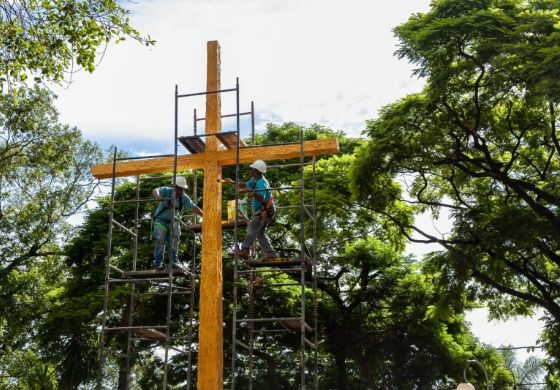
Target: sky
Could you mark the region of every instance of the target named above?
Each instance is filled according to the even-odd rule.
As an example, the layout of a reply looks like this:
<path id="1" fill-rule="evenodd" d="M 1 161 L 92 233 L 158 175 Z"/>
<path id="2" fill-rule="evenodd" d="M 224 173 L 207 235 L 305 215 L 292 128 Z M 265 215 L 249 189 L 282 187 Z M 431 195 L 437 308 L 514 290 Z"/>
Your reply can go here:
<path id="1" fill-rule="evenodd" d="M 373 118 L 379 108 L 406 94 L 420 89 L 423 81 L 410 77 L 411 65 L 392 56 L 397 46 L 391 28 L 405 21 L 410 13 L 428 10 L 428 1 L 418 0 L 379 2 L 368 0 L 337 1 L 329 0 L 159 0 L 141 0 L 136 4 L 130 3 L 132 25 L 157 41 L 155 47 L 147 48 L 131 41 L 108 47 L 101 63 L 92 75 L 82 72 L 74 76 L 70 87 L 65 90 L 57 90 L 63 120 L 79 127 L 86 136 L 105 145 L 113 143 L 132 151 L 165 153 L 164 148 L 171 148 L 173 136 L 173 94 L 176 83 L 181 94 L 205 90 L 206 42 L 212 40 L 220 41 L 222 66 L 222 88 L 232 88 L 239 77 L 241 110 L 249 110 L 251 100 L 255 105 L 257 129 L 262 129 L 267 122 L 279 123 L 290 121 L 304 124 L 319 123 L 358 136 L 363 129 L 365 120 Z M 181 104 L 181 125 L 185 133 L 192 128 L 192 108 L 203 108 L 203 102 L 192 100 Z M 224 96 L 224 113 L 233 113 L 235 108 L 233 99 Z"/>
<path id="2" fill-rule="evenodd" d="M 239 77 L 241 111 L 249 110 L 251 101 L 255 104 L 257 131 L 262 131 L 267 123 L 295 122 L 306 125 L 317 123 L 358 137 L 364 128 L 366 120 L 374 118 L 381 107 L 422 88 L 423 81 L 411 76 L 412 65 L 394 56 L 398 43 L 392 32 L 393 28 L 406 20 L 412 14 L 429 10 L 429 0 L 398 0 L 388 1 L 354 0 L 140 0 L 123 4 L 131 10 L 130 20 L 133 26 L 156 41 L 156 46 L 147 48 L 131 40 L 108 46 L 94 74 L 80 72 L 72 76 L 71 84 L 64 88 L 54 87 L 62 121 L 81 129 L 86 138 L 96 141 L 106 148 L 113 145 L 134 155 L 168 154 L 173 150 L 174 89 L 177 84 L 180 94 L 204 91 L 206 83 L 206 41 L 218 40 L 221 47 L 221 72 L 222 88 L 233 88 Z M 516 346 L 535 345 L 539 327 L 537 321 L 521 319 L 504 322 L 488 321 L 486 309 L 481 309 L 467 315 L 474 332 L 482 341 L 496 346 L 507 344 Z M 200 98 L 180 103 L 179 119 L 180 135 L 191 135 L 193 108 L 203 114 L 204 102 Z M 222 97 L 223 113 L 232 113 L 236 110 L 233 97 Z M 418 223 L 435 226 L 444 232 L 449 221 L 424 219 Z M 418 254 L 438 248 L 414 246 L 412 250 Z M 519 356 L 523 359 L 527 356 L 522 351 Z"/>

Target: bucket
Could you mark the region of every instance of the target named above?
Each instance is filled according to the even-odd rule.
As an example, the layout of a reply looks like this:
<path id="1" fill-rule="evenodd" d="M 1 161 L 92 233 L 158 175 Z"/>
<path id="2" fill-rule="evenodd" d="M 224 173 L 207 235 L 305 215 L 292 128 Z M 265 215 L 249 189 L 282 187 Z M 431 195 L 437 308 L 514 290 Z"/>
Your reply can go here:
<path id="1" fill-rule="evenodd" d="M 239 199 L 238 202 L 238 218 L 241 219 L 247 220 L 247 204 L 246 199 Z M 235 200 L 229 200 L 227 204 L 227 211 L 228 221 L 234 221 L 235 219 Z"/>

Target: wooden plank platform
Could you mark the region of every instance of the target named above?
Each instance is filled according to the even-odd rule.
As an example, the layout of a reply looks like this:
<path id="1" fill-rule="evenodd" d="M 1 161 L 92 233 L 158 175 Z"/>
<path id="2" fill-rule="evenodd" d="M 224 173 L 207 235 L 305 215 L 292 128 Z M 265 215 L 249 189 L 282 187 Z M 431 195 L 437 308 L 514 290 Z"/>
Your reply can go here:
<path id="1" fill-rule="evenodd" d="M 165 341 L 167 336 L 163 333 L 157 330 L 153 329 L 133 329 L 132 332 L 139 336 L 147 339 L 154 340 Z"/>
<path id="2" fill-rule="evenodd" d="M 283 320 L 279 321 L 279 323 L 288 329 L 292 331 L 300 332 L 301 330 L 300 320 L 295 319 L 292 319 L 288 320 Z M 306 323 L 304 323 L 304 328 L 306 332 L 310 332 L 314 329 L 311 326 Z"/>
<path id="3" fill-rule="evenodd" d="M 227 220 L 229 221 L 222 221 L 222 230 L 233 230 L 235 227 L 235 221 L 231 221 Z M 192 224 L 187 227 L 193 232 L 196 233 L 200 233 L 202 229 L 202 224 Z M 248 220 L 241 220 L 241 218 L 238 222 L 237 227 L 240 228 L 246 228 L 248 225 Z"/>
<path id="4" fill-rule="evenodd" d="M 248 266 L 256 268 L 263 267 L 277 267 L 281 268 L 286 267 L 300 266 L 302 263 L 299 258 L 281 258 L 272 261 L 258 260 L 244 261 L 243 263 Z M 310 267 L 311 263 L 306 259 L 302 264 L 306 267 Z"/>
<path id="5" fill-rule="evenodd" d="M 181 143 L 191 154 L 195 154 L 200 153 L 205 151 L 205 143 L 200 136 L 187 136 L 185 137 L 178 137 L 178 139 Z"/>
<path id="6" fill-rule="evenodd" d="M 167 277 L 170 275 L 167 268 L 163 270 L 157 270 L 153 269 L 149 270 L 131 271 L 125 272 L 124 276 L 127 278 L 143 279 Z M 173 268 L 172 272 L 174 276 L 188 276 L 189 272 L 182 268 Z"/>
<path id="7" fill-rule="evenodd" d="M 216 136 L 227 149 L 232 149 L 237 148 L 237 133 L 235 132 L 223 132 L 216 134 Z M 239 142 L 240 147 L 245 147 L 248 145 L 241 139 Z"/>

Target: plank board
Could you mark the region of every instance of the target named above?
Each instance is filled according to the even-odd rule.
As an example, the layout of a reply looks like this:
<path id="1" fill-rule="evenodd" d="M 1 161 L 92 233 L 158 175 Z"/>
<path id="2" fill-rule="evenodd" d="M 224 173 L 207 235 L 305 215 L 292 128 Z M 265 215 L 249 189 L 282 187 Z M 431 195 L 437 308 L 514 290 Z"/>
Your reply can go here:
<path id="1" fill-rule="evenodd" d="M 222 221 L 222 230 L 233 230 L 235 227 L 235 221 Z M 192 224 L 188 226 L 189 230 L 190 230 L 195 233 L 200 233 L 202 230 L 202 224 Z M 246 228 L 248 224 L 248 220 L 239 220 L 237 226 L 240 229 Z"/>
<path id="2" fill-rule="evenodd" d="M 155 278 L 168 277 L 169 275 L 168 269 L 160 270 L 150 269 L 152 270 L 145 270 L 133 271 L 125 272 L 125 276 L 129 278 L 140 279 L 144 279 Z M 173 276 L 188 276 L 188 271 L 183 268 L 175 267 L 172 271 Z"/>
<path id="3" fill-rule="evenodd" d="M 197 388 L 207 390 L 223 390 L 223 369 L 224 365 L 223 346 L 223 321 L 222 292 L 223 286 L 222 263 L 222 170 L 219 160 L 210 160 L 206 157 L 204 167 L 204 184 L 203 188 L 204 206 L 204 217 L 202 225 L 201 272 L 199 306 L 199 338 Z M 208 56 L 207 65 L 207 91 L 216 91 L 221 89 L 220 74 L 220 48 L 217 41 L 209 41 L 207 47 Z M 221 133 L 221 94 L 216 93 L 206 95 L 206 133 Z M 206 152 L 199 154 L 207 157 L 214 154 L 219 153 L 219 143 L 216 137 L 206 137 Z"/>
<path id="4" fill-rule="evenodd" d="M 153 340 L 165 341 L 167 336 L 163 333 L 157 330 L 153 329 L 132 329 L 132 332 L 138 335 L 138 336 Z"/>
<path id="5" fill-rule="evenodd" d="M 294 319 L 291 319 L 287 320 L 283 320 L 279 321 L 280 324 L 293 331 L 300 332 L 301 330 L 301 324 L 300 320 Z M 304 328 L 306 332 L 310 332 L 314 329 L 311 326 L 306 323 L 304 323 Z"/>

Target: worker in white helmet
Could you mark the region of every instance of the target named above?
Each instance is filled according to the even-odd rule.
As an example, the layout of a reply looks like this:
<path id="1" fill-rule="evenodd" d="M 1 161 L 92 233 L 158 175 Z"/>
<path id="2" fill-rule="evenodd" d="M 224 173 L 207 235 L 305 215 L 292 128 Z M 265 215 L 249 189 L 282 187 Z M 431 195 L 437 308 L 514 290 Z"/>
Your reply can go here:
<path id="1" fill-rule="evenodd" d="M 157 270 L 163 270 L 163 259 L 165 247 L 171 248 L 171 255 L 173 264 L 178 264 L 178 248 L 181 232 L 179 220 L 183 208 L 192 209 L 195 215 L 203 216 L 202 210 L 192 202 L 191 198 L 184 193 L 187 186 L 185 178 L 181 176 L 177 176 L 175 182 L 175 190 L 171 187 L 161 187 L 153 189 L 152 194 L 155 199 L 160 201 L 153 218 L 153 235 L 155 242 L 153 268 Z M 173 212 L 173 196 L 175 196 L 175 222 L 172 226 Z M 171 237 L 173 231 L 173 241 Z"/>
<path id="2" fill-rule="evenodd" d="M 261 248 L 265 255 L 265 261 L 270 261 L 278 259 L 278 254 L 274 249 L 267 234 L 267 228 L 274 218 L 276 208 L 273 195 L 268 182 L 264 176 L 267 170 L 266 163 L 261 160 L 256 160 L 251 166 L 250 179 L 245 183 L 239 183 L 240 193 L 252 193 L 252 216 L 248 226 L 246 236 L 238 253 L 239 257 L 246 259 L 249 257 L 249 250 L 255 239 L 259 242 Z M 228 178 L 224 179 L 225 184 L 236 184 L 232 179 Z"/>

